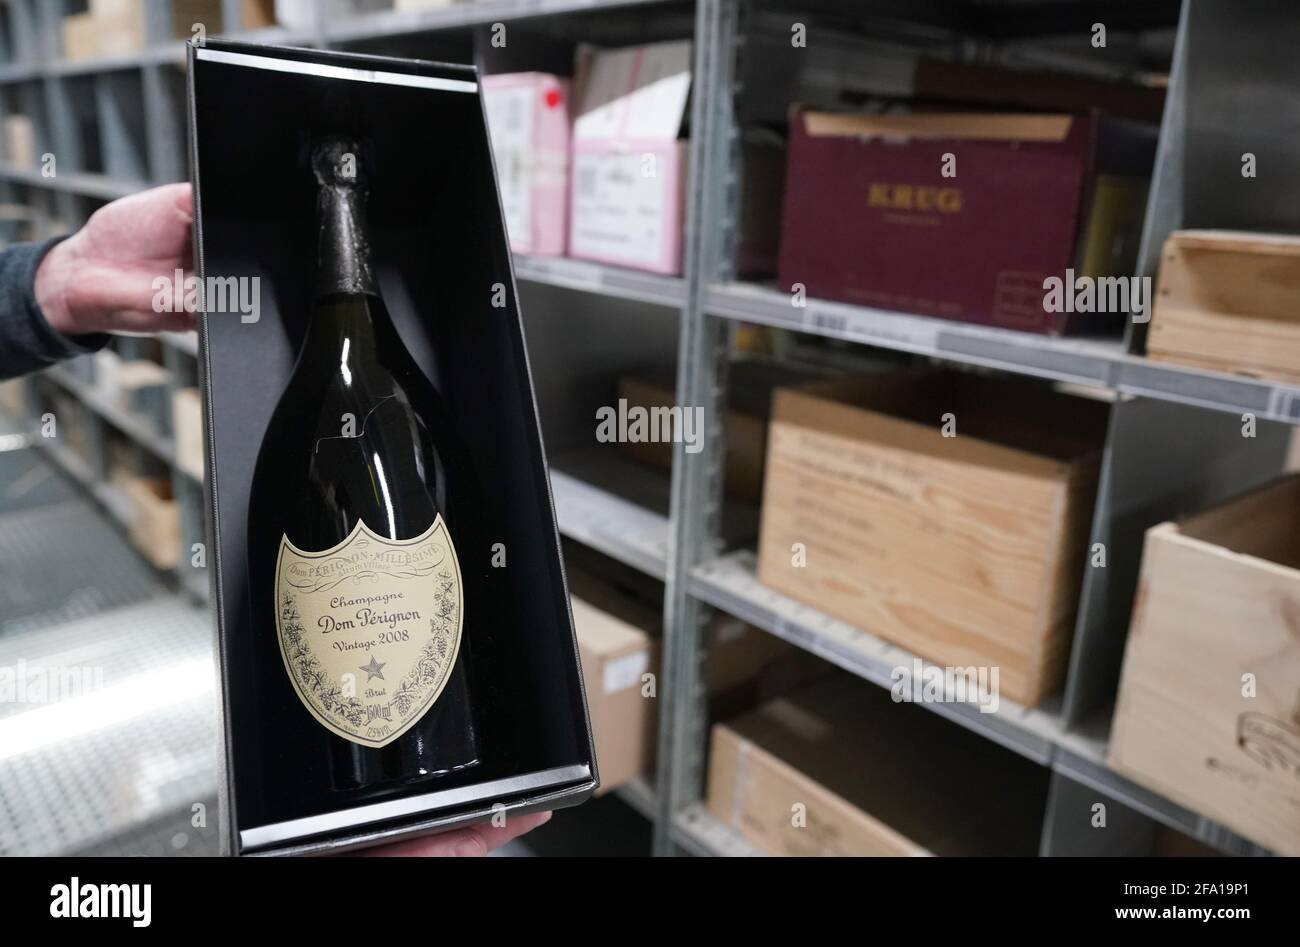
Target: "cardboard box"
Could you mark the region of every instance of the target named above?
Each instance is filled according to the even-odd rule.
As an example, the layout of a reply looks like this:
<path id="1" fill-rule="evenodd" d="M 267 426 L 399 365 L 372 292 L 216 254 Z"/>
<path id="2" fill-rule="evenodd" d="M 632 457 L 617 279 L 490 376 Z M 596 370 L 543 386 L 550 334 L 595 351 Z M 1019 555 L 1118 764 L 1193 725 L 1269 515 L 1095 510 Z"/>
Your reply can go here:
<path id="1" fill-rule="evenodd" d="M 994 110 L 1002 109 L 1081 113 L 1099 111 L 1105 115 L 1157 125 L 1163 117 L 1165 89 L 1159 86 L 1141 85 L 1128 81 L 1114 81 L 1073 74 L 1064 71 L 1011 68 L 989 64 L 923 57 L 914 62 L 910 98 L 932 107 L 959 105 Z"/>
<path id="2" fill-rule="evenodd" d="M 25 423 L 28 421 L 27 396 L 27 383 L 24 379 L 17 378 L 0 381 L 0 412 L 11 422 Z"/>
<path id="3" fill-rule="evenodd" d="M 1118 772 L 1282 855 L 1300 855 L 1300 550 L 1300 475 L 1293 474 L 1186 520 L 1161 524 L 1148 531 L 1110 741 L 1110 765 Z"/>
<path id="4" fill-rule="evenodd" d="M 172 495 L 170 479 L 162 478 L 136 478 L 121 485 L 131 505 L 129 533 L 133 545 L 157 568 L 166 570 L 173 569 L 178 565 L 180 556 L 180 510 Z"/>
<path id="5" fill-rule="evenodd" d="M 647 772 L 655 756 L 654 747 L 658 701 L 647 695 L 643 675 L 657 672 L 658 645 L 640 625 L 589 603 L 575 595 L 571 601 L 585 682 L 598 762 L 602 779 L 597 795 L 613 790 Z"/>
<path id="6" fill-rule="evenodd" d="M 688 148 L 680 136 L 691 84 L 691 44 L 687 40 L 598 52 L 592 58 L 574 124 L 572 159 L 573 174 L 569 253 L 573 257 L 671 275 L 682 273 L 683 231 Z"/>
<path id="7" fill-rule="evenodd" d="M 149 42 L 144 4 L 139 0 L 91 0 L 89 11 L 65 17 L 63 21 L 63 57 L 69 60 L 79 60 L 126 55 L 144 48 Z M 203 24 L 207 36 L 213 36 L 225 31 L 222 0 L 170 0 L 171 36 L 175 39 L 191 39 L 194 24 Z M 242 0 L 242 29 L 248 30 L 274 25 L 276 21 L 274 0 Z"/>
<path id="8" fill-rule="evenodd" d="M 659 706 L 658 695 L 662 633 L 662 613 L 659 601 L 652 602 L 630 589 L 571 564 L 569 570 L 573 611 L 601 777 L 600 795 L 641 776 L 651 774 L 655 760 Z M 824 669 L 801 650 L 731 616 L 717 614 L 709 623 L 710 647 L 705 681 L 714 709 L 744 709 L 814 678 Z"/>
<path id="9" fill-rule="evenodd" d="M 1050 334 L 1083 332 L 1121 325 L 1125 312 L 1080 312 L 1072 303 L 1047 312 L 1045 279 L 1131 275 L 1145 202 L 1142 180 L 1150 172 L 1155 136 L 1148 126 L 1089 116 L 1062 114 L 930 114 L 866 116 L 797 112 L 792 116 L 779 279 L 783 288 L 802 284 L 809 295 L 878 308 Z"/>
<path id="10" fill-rule="evenodd" d="M 830 380 L 776 393 L 771 421 L 757 575 L 768 586 L 875 635 L 891 641 L 942 667 L 998 667 L 1000 696 L 1031 706 L 1056 691 L 1063 681 L 1083 569 L 1108 410 L 1104 403 L 1059 394 L 1028 381 L 931 371 Z M 950 414 L 956 436 L 944 436 L 945 416 Z"/>
<path id="11" fill-rule="evenodd" d="M 205 437 L 203 425 L 200 394 L 198 388 L 185 388 L 172 391 L 172 433 L 177 465 L 188 474 L 201 480 L 205 469 Z"/>
<path id="12" fill-rule="evenodd" d="M 37 157 L 34 126 L 32 120 L 27 115 L 13 114 L 5 117 L 4 124 L 6 160 L 11 167 L 24 170 L 34 170 L 37 165 Z"/>
<path id="13" fill-rule="evenodd" d="M 196 251 L 202 280 L 236 274 L 261 281 L 259 320 L 245 324 L 237 313 L 206 312 L 201 316 L 199 357 L 205 427 L 208 433 L 207 490 L 214 612 L 221 679 L 223 843 L 233 853 L 298 854 L 347 850 L 488 820 L 578 804 L 599 784 L 523 332 L 476 73 L 472 67 L 311 50 L 267 47 L 209 39 L 205 47 L 187 49 Z M 419 370 L 435 380 L 479 495 L 476 534 L 508 551 L 508 568 L 490 568 L 491 547 L 460 550 L 462 567 L 479 562 L 466 589 L 464 645 L 471 693 L 492 762 L 450 776 L 384 788 L 382 798 L 362 790 L 337 793 L 326 806 L 324 776 L 294 745 L 267 746 L 269 723 L 255 711 L 254 694 L 279 687 L 290 702 L 270 609 L 249 607 L 267 586 L 250 584 L 248 568 L 249 503 L 258 448 L 293 366 L 311 306 L 311 273 L 316 260 L 315 197 L 306 144 L 323 128 L 362 136 L 368 155 L 368 214 L 378 282 L 394 326 Z M 505 308 L 495 308 L 485 288 L 501 281 L 507 288 Z M 310 75 L 327 65 L 331 76 Z"/>
<path id="14" fill-rule="evenodd" d="M 713 726 L 706 801 L 711 814 L 769 855 L 800 856 L 1036 855 L 1046 793 L 1046 773 L 1033 763 L 995 746 L 922 707 L 893 703 L 888 690 L 840 674 L 768 702 L 748 715 Z"/>
<path id="15" fill-rule="evenodd" d="M 513 252 L 543 255 L 564 255 L 567 237 L 569 149 L 570 140 L 569 89 L 567 80 L 541 72 L 484 76 L 483 92 L 503 206 Z"/>
<path id="16" fill-rule="evenodd" d="M 1295 291 L 1300 275 L 1300 237 L 1290 235 L 1201 230 L 1175 232 L 1167 239 L 1162 253 L 1155 304 L 1147 339 L 1147 357 L 1196 367 L 1300 384 L 1300 302 Z"/>
<path id="17" fill-rule="evenodd" d="M 83 13 L 65 17 L 62 24 L 62 37 L 63 57 L 68 60 L 82 60 L 96 58 L 100 53 L 99 22 L 92 13 Z"/>

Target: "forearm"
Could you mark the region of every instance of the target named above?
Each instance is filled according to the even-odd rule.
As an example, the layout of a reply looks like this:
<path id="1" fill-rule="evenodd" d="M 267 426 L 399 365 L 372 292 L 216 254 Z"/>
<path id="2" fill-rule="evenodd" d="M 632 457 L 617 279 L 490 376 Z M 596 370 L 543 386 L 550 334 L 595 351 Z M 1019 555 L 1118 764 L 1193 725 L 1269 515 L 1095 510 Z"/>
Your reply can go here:
<path id="1" fill-rule="evenodd" d="M 37 300 L 36 277 L 38 267 L 48 251 L 58 243 L 57 239 L 42 243 L 18 244 L 0 252 L 0 380 L 45 368 L 63 359 L 95 351 L 105 344 L 108 337 L 101 333 L 78 335 L 65 335 L 53 328 Z"/>

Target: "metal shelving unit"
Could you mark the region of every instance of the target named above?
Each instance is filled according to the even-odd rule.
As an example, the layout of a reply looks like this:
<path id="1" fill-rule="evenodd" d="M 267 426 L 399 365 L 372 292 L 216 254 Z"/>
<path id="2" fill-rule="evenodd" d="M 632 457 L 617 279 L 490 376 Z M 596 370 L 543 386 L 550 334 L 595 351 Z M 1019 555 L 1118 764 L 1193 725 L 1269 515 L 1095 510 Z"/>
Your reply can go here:
<path id="1" fill-rule="evenodd" d="M 743 549 L 695 567 L 691 575 L 690 593 L 704 603 L 748 622 L 870 682 L 889 690 L 895 683 L 895 668 L 912 668 L 916 655 L 764 586 L 756 579 L 754 554 Z M 1001 745 L 1044 766 L 1051 763 L 1056 744 L 1064 730 L 1059 697 L 1038 708 L 1027 708 L 1003 698 L 994 712 L 983 713 L 975 704 L 963 702 L 926 704 L 930 709 Z"/>
<path id="2" fill-rule="evenodd" d="M 1049 338 L 816 299 L 796 300 L 778 288 L 737 280 L 733 261 L 741 199 L 740 126 L 756 35 L 800 21 L 841 39 L 920 46 L 949 55 L 996 61 L 999 45 L 1092 22 L 1092 5 L 994 1 L 972 4 L 911 4 L 882 0 L 851 9 L 821 0 L 492 0 L 412 12 L 355 12 L 345 0 L 327 0 L 308 29 L 273 28 L 240 35 L 252 41 L 344 48 L 441 48 L 450 36 L 481 60 L 490 50 L 483 29 L 497 23 L 524 24 L 539 34 L 613 44 L 608 22 L 634 17 L 660 28 L 665 10 L 684 15 L 694 44 L 685 270 L 682 277 L 666 277 L 568 259 L 516 256 L 519 279 L 600 299 L 651 305 L 677 316 L 677 403 L 704 407 L 706 430 L 721 432 L 734 324 L 760 324 L 801 334 L 1098 389 L 1116 402 L 1092 537 L 1114 542 L 1134 527 L 1124 452 L 1152 450 L 1122 431 L 1157 421 L 1194 440 L 1217 418 L 1226 425 L 1245 412 L 1282 425 L 1300 424 L 1300 387 L 1193 370 L 1142 358 L 1139 326 L 1111 338 Z M 702 626 L 714 609 L 737 616 L 863 678 L 866 686 L 890 686 L 893 668 L 911 665 L 911 653 L 759 585 L 750 550 L 727 548 L 722 527 L 722 437 L 715 435 L 698 455 L 675 446 L 669 514 L 647 508 L 558 461 L 551 473 L 558 519 L 563 534 L 665 583 L 660 742 L 655 777 L 623 788 L 619 796 L 655 821 L 658 853 L 754 855 L 752 847 L 710 817 L 701 803 L 708 729 L 702 677 L 707 645 Z M 149 45 L 137 54 L 74 62 L 62 59 L 57 40 L 64 2 L 1 0 L 8 13 L 9 45 L 24 57 L 0 68 L 0 120 L 11 110 L 36 113 L 37 151 L 58 155 L 57 174 L 16 167 L 0 153 L 0 198 L 34 204 L 68 227 L 78 226 L 98 203 L 185 177 L 182 58 L 164 0 L 146 0 Z M 1086 579 L 1066 693 L 1033 710 L 1003 702 L 997 713 L 983 714 L 966 704 L 925 704 L 954 722 L 1051 770 L 1062 786 L 1045 813 L 1044 852 L 1090 851 L 1057 822 L 1078 793 L 1098 794 L 1139 818 L 1165 824 L 1230 852 L 1258 853 L 1259 848 L 1108 770 L 1104 755 L 1116 675 L 1112 657 L 1125 636 L 1124 608 L 1136 577 L 1132 570 Z M 1194 177 L 1203 147 L 1187 122 L 1194 107 L 1201 116 L 1229 106 L 1206 98 L 1209 80 L 1189 78 L 1188 66 L 1203 34 L 1232 38 L 1234 13 L 1226 0 L 1185 0 L 1179 14 L 1157 174 L 1149 196 L 1141 271 L 1152 276 L 1160 246 L 1170 229 L 1216 223 Z M 178 469 L 170 440 L 157 426 L 96 397 L 96 389 L 71 370 L 49 371 L 52 382 L 85 404 L 96 423 L 119 432 L 173 470 L 179 498 L 198 507 L 202 491 L 190 472 Z M 120 492 L 68 446 L 47 441 L 47 454 L 120 520 L 126 516 Z M 1120 29 L 1167 25 L 1171 3 L 1136 3 L 1122 14 L 1099 2 Z M 166 359 L 191 381 L 196 342 L 193 333 L 165 337 Z M 99 108 L 125 91 L 139 97 L 142 124 L 131 128 L 119 108 Z M 1171 494 L 1141 494 L 1138 516 L 1163 516 Z M 178 582 L 196 597 L 206 597 L 206 574 L 183 567 Z M 75 106 L 89 87 L 97 106 L 89 126 Z M 239 34 L 239 1 L 226 0 L 226 22 Z M 1248 466 L 1252 478 L 1274 465 L 1272 454 Z M 1208 68 L 1214 76 L 1233 67 L 1225 53 Z M 1285 29 L 1300 26 L 1293 13 L 1273 10 Z M 1250 219 L 1237 213 L 1225 222 L 1248 227 Z M 1276 449 L 1280 434 L 1260 442 Z M 629 31 L 625 43 L 646 38 Z"/>
<path id="3" fill-rule="evenodd" d="M 1171 476 L 1163 488 L 1141 483 L 1114 460 L 1118 451 L 1154 454 L 1171 436 L 1206 445 L 1179 458 L 1206 463 L 1225 442 L 1222 426 L 1246 413 L 1285 424 L 1300 422 L 1299 388 L 1149 362 L 1138 354 L 1140 337 L 1130 324 L 1123 338 L 1062 340 L 806 298 L 735 279 L 732 258 L 733 229 L 739 214 L 738 101 L 745 93 L 739 61 L 747 54 L 753 4 L 735 0 L 698 6 L 697 34 L 709 43 L 696 51 L 694 129 L 706 139 L 692 144 L 692 256 L 679 362 L 678 404 L 704 405 L 707 419 L 723 416 L 729 323 L 750 322 L 821 337 L 1099 389 L 1112 395 L 1113 412 L 1129 426 L 1144 412 L 1171 433 L 1144 444 L 1111 434 L 1092 539 L 1110 540 L 1145 515 L 1149 526 L 1166 517 L 1174 495 L 1190 478 L 1169 459 L 1157 466 Z M 710 451 L 692 456 L 679 447 L 674 458 L 673 557 L 669 564 L 666 702 L 661 715 L 659 852 L 733 854 L 736 840 L 701 807 L 707 739 L 701 695 L 705 605 L 741 617 L 879 686 L 890 686 L 892 669 L 911 665 L 911 654 L 762 586 L 754 578 L 752 553 L 743 550 L 722 555 L 716 517 L 720 504 L 721 437 L 713 439 Z M 1099 700 L 1113 699 L 1117 682 L 1116 643 L 1122 645 L 1136 573 L 1136 556 L 1123 574 L 1086 582 L 1066 695 L 1032 710 L 1004 705 L 992 715 L 942 702 L 922 705 L 1051 769 L 1058 785 L 1044 818 L 1044 853 L 1098 852 L 1096 839 L 1083 839 L 1066 816 L 1069 798 L 1100 795 L 1133 820 L 1151 819 L 1230 852 L 1259 853 L 1258 847 L 1111 772 L 1104 760 L 1109 721 L 1086 741 L 1079 734 Z M 1224 30 L 1232 14 L 1215 0 L 1189 0 L 1180 10 L 1159 160 L 1174 169 L 1157 174 L 1149 201 L 1142 258 L 1146 275 L 1154 276 L 1155 254 L 1168 232 L 1180 226 L 1205 225 L 1184 210 L 1181 149 L 1194 149 L 1183 124 L 1189 109 L 1188 36 Z M 1276 430 L 1240 468 L 1235 484 L 1216 484 L 1202 493 L 1249 486 L 1263 473 L 1282 469 Z M 965 41 L 995 62 L 993 36 L 968 36 L 969 22 L 943 23 L 941 15 L 917 26 L 951 30 L 954 47 Z M 897 21 L 872 22 L 855 25 L 885 41 L 901 35 Z M 1043 33 L 1054 29 L 1052 4 L 1017 4 L 1017 13 L 1031 6 Z M 825 4 L 790 3 L 779 6 L 817 18 Z M 1104 851 L 1121 851 L 1124 842 L 1101 842 Z M 1122 538 L 1140 543 L 1142 526 Z M 1205 408 L 1238 416 L 1205 417 Z M 897 5 L 878 4 L 885 13 L 900 14 Z M 1069 15 L 1089 16 L 1082 3 Z"/>

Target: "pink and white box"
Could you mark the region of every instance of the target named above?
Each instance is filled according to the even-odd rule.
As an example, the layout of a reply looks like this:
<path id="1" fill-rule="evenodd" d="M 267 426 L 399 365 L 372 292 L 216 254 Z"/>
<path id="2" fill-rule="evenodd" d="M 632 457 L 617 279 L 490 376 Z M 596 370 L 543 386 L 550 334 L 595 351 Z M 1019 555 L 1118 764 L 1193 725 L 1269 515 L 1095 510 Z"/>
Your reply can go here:
<path id="1" fill-rule="evenodd" d="M 598 52 L 594 54 L 574 125 L 572 157 L 573 162 L 569 254 L 573 257 L 671 275 L 682 272 L 682 242 L 688 150 L 680 135 L 691 83 L 691 43 L 682 41 Z"/>
<path id="2" fill-rule="evenodd" d="M 569 87 L 567 80 L 547 73 L 530 72 L 483 76 L 481 84 L 510 244 L 515 253 L 541 255 L 564 255 L 566 245 L 570 132 Z"/>

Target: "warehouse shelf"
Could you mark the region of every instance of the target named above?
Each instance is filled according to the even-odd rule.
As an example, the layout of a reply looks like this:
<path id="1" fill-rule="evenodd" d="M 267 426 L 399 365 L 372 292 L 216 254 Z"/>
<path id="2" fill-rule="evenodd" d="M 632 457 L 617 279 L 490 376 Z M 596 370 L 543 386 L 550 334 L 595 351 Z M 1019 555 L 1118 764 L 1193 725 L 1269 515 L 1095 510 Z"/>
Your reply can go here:
<path id="1" fill-rule="evenodd" d="M 883 29 L 878 11 L 847 12 L 832 0 L 794 0 L 786 4 L 747 0 L 696 0 L 683 277 L 669 277 L 571 259 L 515 255 L 517 280 L 604 298 L 661 306 L 679 316 L 678 399 L 725 412 L 727 381 L 720 369 L 732 322 L 744 322 L 1154 400 L 1172 413 L 1190 405 L 1300 424 L 1300 387 L 1191 369 L 1141 358 L 1139 327 L 1129 326 L 1131 339 L 1050 337 L 817 299 L 795 307 L 788 292 L 732 278 L 728 265 L 738 216 L 739 162 L 730 145 L 740 138 L 743 96 L 757 94 L 736 71 L 745 57 L 750 15 L 783 33 L 789 10 L 823 15 L 828 26 L 870 40 L 910 41 L 934 52 L 935 27 L 954 31 L 940 54 L 949 56 L 962 42 L 1053 25 L 1063 15 L 1052 2 L 956 5 L 896 6 Z M 668 503 L 668 477 L 613 462 L 611 476 L 564 453 L 554 454 L 551 476 L 558 526 L 564 535 L 666 583 L 663 705 L 688 708 L 661 727 L 656 793 L 645 779 L 619 788 L 614 794 L 655 822 L 660 853 L 676 848 L 698 855 L 753 855 L 754 848 L 710 816 L 699 800 L 708 743 L 696 656 L 709 646 L 697 619 L 707 605 L 726 611 L 880 686 L 891 686 L 894 667 L 911 666 L 914 655 L 758 584 L 751 552 L 716 555 L 736 541 L 716 514 L 724 448 L 718 438 L 701 457 L 676 453 L 676 491 Z M 28 199 L 73 225 L 95 204 L 150 186 L 121 176 L 65 171 L 96 160 L 77 146 L 79 132 L 66 118 L 72 96 L 125 70 L 143 70 L 148 168 L 155 183 L 184 176 L 182 103 L 176 91 L 156 90 L 184 59 L 185 43 L 173 39 L 127 55 L 81 61 L 43 60 L 0 64 L 0 83 L 17 108 L 39 118 L 62 170 L 53 179 L 32 170 L 0 166 L 0 179 L 33 191 Z M 487 24 L 552 16 L 590 17 L 592 42 L 611 43 L 632 25 L 653 34 L 665 16 L 690 6 L 670 0 L 484 0 L 424 10 L 340 13 L 340 4 L 325 5 L 312 31 L 273 28 L 229 36 L 234 39 L 308 46 L 366 44 L 378 51 L 439 49 L 435 38 L 385 44 L 382 40 L 453 30 L 455 43 L 472 34 L 478 54 Z M 970 704 L 925 704 L 927 708 L 1151 819 L 1228 851 L 1256 854 L 1259 848 L 1111 771 L 1105 764 L 1106 721 L 1097 732 L 1066 730 L 1058 701 L 1030 710 L 1003 700 L 998 713 L 982 714 Z M 1185 227 L 1184 192 L 1205 190 L 1193 176 L 1184 177 L 1186 114 L 1200 104 L 1189 94 L 1186 63 L 1175 57 L 1170 69 L 1170 115 L 1162 132 L 1162 160 L 1176 167 L 1166 182 L 1153 182 L 1146 225 L 1157 250 L 1172 220 Z M 201 478 L 176 466 L 173 445 L 151 422 L 104 399 L 99 388 L 57 368 L 48 376 L 96 415 L 187 478 Z M 63 442 L 35 439 L 52 461 L 83 486 L 119 523 L 129 521 L 127 497 Z M 166 362 L 192 385 L 192 366 L 177 356 L 198 354 L 193 332 L 164 336 Z M 1104 8 L 1109 29 L 1122 28 L 1112 2 L 1072 4 L 1068 19 L 1089 25 Z M 179 584 L 200 602 L 207 599 L 207 572 L 181 566 Z M 1111 458 L 1102 483 L 1117 494 L 1105 501 L 1127 514 L 1133 491 L 1126 482 L 1116 486 Z M 186 482 L 178 497 L 194 524 L 197 492 Z M 537 22 L 538 35 L 553 40 L 569 28 Z M 1178 4 L 1161 0 L 1160 22 L 1167 24 Z M 639 10 L 646 16 L 599 18 L 600 13 Z M 30 105 L 18 94 L 38 85 Z M 1114 412 L 1145 403 L 1120 401 Z"/>
<path id="2" fill-rule="evenodd" d="M 1110 728 L 1109 715 L 1089 721 L 1087 725 L 1061 737 L 1053 765 L 1054 770 L 1076 782 L 1120 802 L 1143 815 L 1228 854 L 1257 856 L 1270 854 L 1268 850 L 1240 836 L 1218 823 L 1187 809 L 1115 772 L 1106 763 L 1106 735 Z"/>
<path id="3" fill-rule="evenodd" d="M 656 578 L 663 579 L 666 574 L 668 519 L 616 494 L 587 482 L 552 466 L 551 481 L 558 525 L 562 534 Z"/>
<path id="4" fill-rule="evenodd" d="M 681 810 L 673 820 L 673 837 L 677 844 L 689 854 L 704 857 L 761 857 L 765 854 L 757 849 L 737 833 L 714 818 L 701 803 L 694 803 Z"/>
<path id="5" fill-rule="evenodd" d="M 14 83 L 30 81 L 41 77 L 42 73 L 40 64 L 35 62 L 18 62 L 12 63 L 0 64 L 0 84 L 7 83 Z"/>
<path id="6" fill-rule="evenodd" d="M 61 172 L 51 176 L 44 175 L 39 170 L 0 166 L 0 179 L 15 183 L 38 187 L 105 200 L 114 200 L 149 187 L 148 183 L 120 180 L 106 175 L 82 172 Z"/>
<path id="7" fill-rule="evenodd" d="M 101 481 L 95 475 L 87 462 L 74 451 L 53 439 L 39 438 L 33 441 L 40 446 L 56 466 L 79 483 L 101 504 L 114 520 L 125 527 L 129 527 L 131 518 L 131 502 L 122 490 L 113 484 Z"/>
<path id="8" fill-rule="evenodd" d="M 467 27 L 495 22 L 556 15 L 608 12 L 616 9 L 652 5 L 666 0 L 479 0 L 479 2 L 420 10 L 381 12 L 355 15 L 327 21 L 325 35 L 329 42 L 349 42 L 393 37 Z"/>
<path id="9" fill-rule="evenodd" d="M 896 683 L 894 673 L 896 668 L 912 669 L 916 655 L 760 584 L 757 579 L 754 554 L 743 549 L 698 566 L 691 575 L 690 592 L 709 605 L 729 613 L 880 686 L 890 689 Z M 1049 764 L 1062 728 L 1058 697 L 1045 702 L 1042 709 L 1028 708 L 1001 697 L 997 710 L 986 714 L 970 702 L 925 702 L 920 705 L 1042 765 Z"/>
<path id="10" fill-rule="evenodd" d="M 1300 386 L 1229 375 L 1130 356 L 1117 366 L 1115 386 L 1123 393 L 1154 398 L 1207 408 L 1253 414 L 1259 418 L 1293 424 L 1300 423 Z"/>
<path id="11" fill-rule="evenodd" d="M 514 258 L 516 276 L 520 279 L 579 291 L 677 308 L 684 303 L 686 292 L 685 282 L 680 278 L 664 276 L 635 270 L 560 257 L 546 257 L 517 254 Z"/>
<path id="12" fill-rule="evenodd" d="M 145 448 L 169 466 L 176 467 L 175 454 L 171 440 L 166 435 L 159 433 L 151 422 L 134 412 L 117 406 L 101 389 L 75 378 L 62 368 L 46 369 L 45 375 L 67 391 L 135 442 Z"/>
<path id="13" fill-rule="evenodd" d="M 1236 413 L 1254 413 L 1258 418 L 1300 424 L 1300 386 L 1216 373 L 1127 354 L 1121 339 L 1052 337 L 811 298 L 796 307 L 789 293 L 750 283 L 734 282 L 714 285 L 707 291 L 706 308 L 710 314 L 726 319 L 749 322 L 940 359 Z"/>
<path id="14" fill-rule="evenodd" d="M 180 39 L 172 42 L 157 44 L 133 51 L 115 55 L 82 59 L 53 59 L 41 69 L 41 75 L 66 76 L 100 74 L 138 68 L 144 66 L 170 63 L 178 65 L 184 63 L 186 43 Z"/>
<path id="15" fill-rule="evenodd" d="M 184 65 L 188 40 L 176 39 L 149 45 L 141 49 L 116 55 L 74 60 L 58 58 L 35 67 L 36 76 L 61 76 L 94 75 L 157 65 Z M 319 35 L 311 31 L 276 26 L 253 30 L 221 33 L 222 39 L 282 46 L 311 46 L 319 44 Z M 0 81 L 4 81 L 5 73 L 0 71 Z"/>
<path id="16" fill-rule="evenodd" d="M 741 282 L 711 285 L 705 304 L 708 312 L 723 318 L 755 323 L 900 351 L 1063 381 L 1102 387 L 1109 386 L 1114 363 L 1122 354 L 1122 340 L 1059 338 L 811 298 L 796 307 L 792 295 L 770 287 Z"/>

